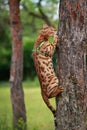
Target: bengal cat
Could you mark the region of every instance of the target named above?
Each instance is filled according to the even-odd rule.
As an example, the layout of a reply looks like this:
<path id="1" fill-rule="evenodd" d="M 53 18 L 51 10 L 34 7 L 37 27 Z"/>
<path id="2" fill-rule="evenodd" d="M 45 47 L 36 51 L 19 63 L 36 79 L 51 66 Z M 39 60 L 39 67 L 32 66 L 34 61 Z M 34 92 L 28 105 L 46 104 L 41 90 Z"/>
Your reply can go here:
<path id="1" fill-rule="evenodd" d="M 51 98 L 55 97 L 59 94 L 63 91 L 63 90 L 61 86 L 59 86 L 59 81 L 55 74 L 53 67 L 52 61 L 52 57 L 57 43 L 58 41 L 58 36 L 56 34 L 57 31 L 52 27 L 47 26 L 49 25 L 44 25 L 42 30 L 40 32 L 36 42 L 34 46 L 33 55 L 33 57 L 36 69 L 40 84 L 41 88 L 41 93 L 44 101 L 48 107 L 52 112 L 55 118 L 55 110 L 51 104 L 50 105 L 49 98 Z M 53 37 L 53 42 L 52 40 Z"/>

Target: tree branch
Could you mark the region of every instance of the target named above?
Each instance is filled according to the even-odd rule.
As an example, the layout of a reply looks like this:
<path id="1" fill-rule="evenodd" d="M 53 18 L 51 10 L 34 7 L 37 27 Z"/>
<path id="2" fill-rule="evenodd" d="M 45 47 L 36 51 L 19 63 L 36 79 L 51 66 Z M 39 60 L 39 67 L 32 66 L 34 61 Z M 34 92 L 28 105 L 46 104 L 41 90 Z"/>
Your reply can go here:
<path id="1" fill-rule="evenodd" d="M 25 11 L 29 13 L 28 14 L 32 16 L 37 18 L 42 19 L 42 16 L 39 15 L 29 10 L 25 4 L 26 3 L 22 3 L 22 5 Z"/>
<path id="2" fill-rule="evenodd" d="M 50 26 L 52 26 L 52 25 L 47 16 L 42 10 L 41 5 L 42 0 L 39 0 L 39 2 L 37 4 L 39 11 L 42 17 L 46 23 Z"/>
<path id="3" fill-rule="evenodd" d="M 37 4 L 38 10 L 39 8 L 40 15 L 35 13 L 35 12 L 30 11 L 25 4 L 26 3 L 22 3 L 22 5 L 25 11 L 29 13 L 28 14 L 39 19 L 41 19 L 45 21 L 47 25 L 48 23 L 49 26 L 53 26 L 52 25 L 48 18 L 44 13 L 41 8 L 41 1 L 43 0 L 39 0 L 39 2 Z"/>

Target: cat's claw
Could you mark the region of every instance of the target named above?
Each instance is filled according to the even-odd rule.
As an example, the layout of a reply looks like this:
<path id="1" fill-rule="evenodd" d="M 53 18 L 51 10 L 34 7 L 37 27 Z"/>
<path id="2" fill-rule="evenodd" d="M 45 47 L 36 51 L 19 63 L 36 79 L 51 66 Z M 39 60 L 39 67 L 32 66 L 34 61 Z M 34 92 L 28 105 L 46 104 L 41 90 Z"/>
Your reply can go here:
<path id="1" fill-rule="evenodd" d="M 63 88 L 60 86 L 58 86 L 58 88 L 61 94 L 62 91 L 63 93 Z"/>

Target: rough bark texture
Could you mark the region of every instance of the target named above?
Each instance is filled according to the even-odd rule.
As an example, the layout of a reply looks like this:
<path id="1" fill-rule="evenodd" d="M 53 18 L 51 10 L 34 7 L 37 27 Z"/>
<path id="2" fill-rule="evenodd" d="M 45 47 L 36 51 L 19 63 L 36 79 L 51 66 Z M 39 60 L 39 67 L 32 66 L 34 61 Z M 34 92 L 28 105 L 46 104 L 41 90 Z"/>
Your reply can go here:
<path id="1" fill-rule="evenodd" d="M 86 116 L 87 89 L 87 65 L 86 60 L 87 40 L 87 1 L 85 0 L 60 0 L 60 4 L 59 29 L 60 43 L 58 46 L 57 53 L 58 51 L 57 70 L 57 74 L 60 80 L 61 87 L 62 85 L 64 89 L 64 91 L 61 95 L 57 97 L 57 110 L 56 114 L 57 120 L 57 125 L 56 130 L 86 130 Z"/>
<path id="2" fill-rule="evenodd" d="M 11 30 L 12 40 L 12 55 L 11 64 L 10 79 L 11 95 L 12 102 L 13 114 L 13 122 L 14 128 L 17 128 L 18 130 L 25 130 L 26 128 L 26 114 L 24 100 L 24 95 L 22 85 L 23 66 L 23 56 L 22 39 L 21 30 L 20 13 L 19 7 L 20 3 L 20 0 L 11 0 L 9 1 L 10 13 Z M 24 126 L 24 129 L 23 128 Z"/>

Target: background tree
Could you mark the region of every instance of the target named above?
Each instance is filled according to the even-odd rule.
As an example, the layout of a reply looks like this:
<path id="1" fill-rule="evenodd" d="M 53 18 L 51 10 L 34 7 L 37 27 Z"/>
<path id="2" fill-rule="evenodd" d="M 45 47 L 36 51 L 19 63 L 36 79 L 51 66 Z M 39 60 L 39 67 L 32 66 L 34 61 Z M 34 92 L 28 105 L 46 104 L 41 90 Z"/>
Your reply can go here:
<path id="1" fill-rule="evenodd" d="M 20 0 L 11 0 L 9 1 L 10 13 L 10 23 L 11 27 L 12 43 L 12 53 L 11 66 L 10 77 L 11 93 L 12 104 L 13 112 L 13 122 L 14 128 L 17 128 L 19 130 L 25 130 L 26 128 L 26 114 L 24 100 L 24 95 L 22 87 L 22 83 L 23 69 L 23 56 L 22 39 L 21 29 L 20 12 L 19 8 L 20 2 Z"/>
<path id="2" fill-rule="evenodd" d="M 64 92 L 58 97 L 57 98 L 57 125 L 56 130 L 86 130 L 86 117 L 87 115 L 86 110 L 86 106 L 87 98 L 86 100 L 87 90 L 87 86 L 86 82 L 87 72 L 86 55 L 87 43 L 87 2 L 84 0 L 60 0 L 60 8 L 59 25 L 59 29 L 60 43 L 57 50 L 58 54 L 57 70 L 57 74 L 60 80 L 61 87 L 62 85 L 64 89 Z"/>

